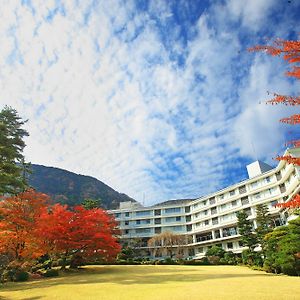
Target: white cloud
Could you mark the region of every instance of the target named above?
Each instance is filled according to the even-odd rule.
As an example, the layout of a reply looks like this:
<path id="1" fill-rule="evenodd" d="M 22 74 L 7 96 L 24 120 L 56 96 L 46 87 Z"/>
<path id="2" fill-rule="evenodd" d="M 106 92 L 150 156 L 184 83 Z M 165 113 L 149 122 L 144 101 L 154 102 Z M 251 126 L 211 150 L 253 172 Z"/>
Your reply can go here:
<path id="1" fill-rule="evenodd" d="M 84 2 L 77 4 L 67 1 L 57 9 L 54 2 L 39 1 L 32 8 L 13 3 L 8 4 L 0 20 L 0 45 L 0 104 L 9 104 L 16 108 L 23 117 L 29 119 L 27 127 L 31 135 L 27 140 L 26 157 L 34 163 L 56 166 L 96 177 L 116 189 L 142 201 L 144 195 L 148 204 L 172 198 L 193 197 L 213 191 L 228 182 L 228 170 L 238 171 L 240 167 L 238 156 L 255 158 L 249 147 L 249 143 L 254 140 L 260 158 L 280 147 L 280 131 L 276 120 L 281 113 L 278 109 L 272 115 L 265 106 L 256 104 L 256 99 L 265 99 L 265 91 L 275 86 L 287 93 L 295 88 L 282 77 L 275 76 L 282 68 L 273 66 L 270 61 L 257 59 L 250 65 L 252 54 L 248 54 L 249 60 L 241 57 L 240 29 L 230 27 L 226 15 L 229 11 L 232 20 L 240 19 L 249 30 L 257 30 L 272 2 L 250 4 L 246 6 L 237 1 L 230 1 L 224 5 L 215 5 L 209 8 L 190 29 L 196 35 L 184 45 L 178 38 L 180 25 L 172 23 L 173 33 L 167 37 L 172 49 L 166 47 L 155 17 L 159 16 L 161 23 L 168 25 L 173 15 L 170 4 L 152 1 L 148 11 L 138 12 L 133 2 L 121 3 L 115 1 Z M 186 63 L 179 65 L 170 55 L 171 50 L 181 54 Z M 248 64 L 236 66 L 248 60 Z"/>

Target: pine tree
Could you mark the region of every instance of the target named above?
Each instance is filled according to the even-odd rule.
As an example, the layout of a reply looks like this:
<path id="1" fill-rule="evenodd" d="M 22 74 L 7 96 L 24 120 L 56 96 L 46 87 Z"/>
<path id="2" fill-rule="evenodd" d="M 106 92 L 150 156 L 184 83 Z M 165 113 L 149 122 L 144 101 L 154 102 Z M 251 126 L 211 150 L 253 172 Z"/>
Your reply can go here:
<path id="1" fill-rule="evenodd" d="M 27 121 L 22 120 L 15 109 L 5 106 L 0 112 L 0 195 L 7 194 L 16 194 L 19 192 L 24 191 L 27 185 L 26 180 L 26 175 L 28 171 L 28 166 L 25 162 L 23 151 L 25 146 L 24 137 L 29 135 L 27 131 L 22 128 L 22 127 Z"/>
<path id="2" fill-rule="evenodd" d="M 257 244 L 257 239 L 255 234 L 253 231 L 252 224 L 250 220 L 248 220 L 248 216 L 246 212 L 244 211 L 239 211 L 237 214 L 238 221 L 237 225 L 238 227 L 238 231 L 241 236 L 241 240 L 244 245 L 248 247 L 251 252 L 253 252 Z"/>
<path id="3" fill-rule="evenodd" d="M 272 231 L 271 224 L 271 217 L 269 216 L 269 212 L 268 208 L 266 204 L 260 204 L 256 206 L 256 220 L 257 224 L 256 233 L 258 243 L 261 245 L 262 251 L 264 254 L 265 250 L 265 238 L 266 234 Z"/>

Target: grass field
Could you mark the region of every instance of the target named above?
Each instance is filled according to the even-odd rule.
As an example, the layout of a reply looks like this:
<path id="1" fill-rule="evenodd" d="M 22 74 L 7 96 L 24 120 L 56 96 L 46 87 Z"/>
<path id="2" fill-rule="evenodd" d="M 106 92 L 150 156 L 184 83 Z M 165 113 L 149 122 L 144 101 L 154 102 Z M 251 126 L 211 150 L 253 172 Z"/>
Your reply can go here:
<path id="1" fill-rule="evenodd" d="M 245 299 L 257 300 L 264 299 L 268 300 L 277 299 L 300 300 L 300 278 L 267 274 L 263 272 L 251 270 L 245 267 L 225 266 L 89 266 L 78 272 L 55 278 L 38 280 L 21 283 L 8 283 L 0 288 L 0 300 L 15 300 L 19 299 L 26 300 L 51 299 L 74 300 L 78 299 L 121 300 L 145 299 L 182 300 L 203 299 L 212 300 L 219 299 L 226 300 Z"/>

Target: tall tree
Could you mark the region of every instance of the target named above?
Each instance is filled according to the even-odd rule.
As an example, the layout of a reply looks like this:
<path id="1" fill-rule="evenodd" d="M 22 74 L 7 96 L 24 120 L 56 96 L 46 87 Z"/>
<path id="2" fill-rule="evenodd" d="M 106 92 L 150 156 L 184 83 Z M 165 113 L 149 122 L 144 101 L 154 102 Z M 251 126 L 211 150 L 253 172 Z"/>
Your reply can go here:
<path id="1" fill-rule="evenodd" d="M 241 240 L 244 245 L 248 247 L 251 252 L 253 252 L 255 247 L 257 246 L 257 238 L 254 232 L 253 228 L 252 223 L 248 218 L 248 217 L 247 213 L 243 210 L 237 213 L 238 223 L 237 222 L 238 231 L 241 236 Z"/>
<path id="2" fill-rule="evenodd" d="M 37 221 L 44 207 L 46 209 L 49 198 L 47 195 L 32 190 L 28 190 L 17 195 L 3 199 L 0 203 L 0 213 L 1 217 L 0 222 L 0 253 L 4 253 L 7 254 L 15 260 L 32 259 L 46 253 L 46 249 L 42 247 L 43 243 L 36 234 L 35 230 Z"/>
<path id="3" fill-rule="evenodd" d="M 266 204 L 260 204 L 256 206 L 256 218 L 257 226 L 255 230 L 256 234 L 257 241 L 261 246 L 263 254 L 265 251 L 265 238 L 266 234 L 272 231 L 271 225 L 272 223 L 271 217 L 270 217 L 268 208 Z"/>
<path id="4" fill-rule="evenodd" d="M 16 194 L 19 192 L 24 191 L 27 185 L 26 180 L 27 165 L 26 165 L 23 152 L 25 146 L 24 137 L 29 135 L 27 131 L 21 127 L 28 121 L 22 120 L 15 109 L 5 106 L 0 112 L 0 195 L 7 194 Z"/>

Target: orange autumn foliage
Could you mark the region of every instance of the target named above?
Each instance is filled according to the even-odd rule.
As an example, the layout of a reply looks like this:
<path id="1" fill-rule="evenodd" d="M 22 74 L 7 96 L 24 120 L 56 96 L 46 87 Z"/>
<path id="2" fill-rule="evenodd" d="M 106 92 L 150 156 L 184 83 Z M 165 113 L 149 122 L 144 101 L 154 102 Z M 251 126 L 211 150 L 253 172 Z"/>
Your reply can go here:
<path id="1" fill-rule="evenodd" d="M 35 229 L 37 219 L 40 217 L 42 210 L 46 208 L 49 198 L 47 195 L 37 192 L 31 189 L 12 197 L 4 198 L 0 203 L 0 253 L 5 253 L 17 260 L 26 259 L 32 259 L 43 255 L 47 250 L 43 247 L 40 239 L 36 236 Z"/>
<path id="2" fill-rule="evenodd" d="M 50 253 L 59 254 L 65 257 L 71 254 L 80 253 L 80 257 L 88 257 L 93 256 L 108 261 L 114 260 L 121 248 L 117 241 L 115 234 L 117 233 L 116 228 L 116 221 L 102 209 L 96 208 L 88 210 L 81 206 L 76 206 L 71 210 L 65 205 L 56 204 L 49 209 L 44 208 L 42 213 L 37 223 L 37 231 L 44 241 Z"/>
<path id="3" fill-rule="evenodd" d="M 300 63 L 300 40 L 295 40 L 297 41 L 291 40 L 275 39 L 271 45 L 258 45 L 248 49 L 250 51 L 264 51 L 268 54 L 272 56 L 283 56 L 283 59 L 289 63 L 290 64 L 295 64 Z M 286 75 L 300 79 L 300 67 L 298 66 L 292 66 L 291 70 L 286 72 Z"/>
<path id="4" fill-rule="evenodd" d="M 287 202 L 283 203 L 279 203 L 275 206 L 277 207 L 288 208 L 300 208 L 300 196 L 298 193 L 293 199 Z"/>

